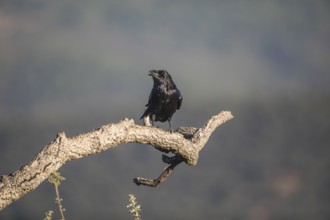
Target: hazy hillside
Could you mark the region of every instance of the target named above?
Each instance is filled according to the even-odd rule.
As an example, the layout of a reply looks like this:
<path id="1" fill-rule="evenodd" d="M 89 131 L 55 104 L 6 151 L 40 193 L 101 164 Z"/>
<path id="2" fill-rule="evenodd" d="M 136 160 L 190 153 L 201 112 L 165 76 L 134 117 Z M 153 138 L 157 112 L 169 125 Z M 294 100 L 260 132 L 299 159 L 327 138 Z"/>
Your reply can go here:
<path id="1" fill-rule="evenodd" d="M 0 1 L 0 175 L 9 174 L 28 162 L 61 131 L 72 136 L 127 117 L 133 118 L 138 124 L 153 83 L 146 71 L 155 68 L 165 68 L 170 72 L 183 95 L 183 107 L 173 117 L 172 126 L 200 126 L 212 115 L 221 110 L 231 110 L 235 118 L 217 130 L 201 153 L 198 165 L 193 168 L 183 164 L 176 169 L 171 177 L 158 188 L 137 187 L 132 181 L 135 176 L 156 177 L 164 167 L 160 153 L 150 147 L 132 144 L 123 146 L 104 153 L 68 163 L 60 171 L 66 178 L 60 188 L 68 219 L 130 219 L 126 206 L 129 193 L 134 193 L 141 205 L 143 219 L 307 219 L 329 219 L 330 192 L 328 188 L 330 181 L 330 135 L 330 73 L 330 8 L 327 1 L 304 1 L 292 3 L 284 1 L 182 1 L 178 2 L 164 1 L 49 1 L 29 0 L 24 2 L 12 1 Z M 56 209 L 53 186 L 45 182 L 34 191 L 0 212 L 0 219 L 42 219 L 46 210 Z M 166 124 L 156 124 L 167 128 Z"/>

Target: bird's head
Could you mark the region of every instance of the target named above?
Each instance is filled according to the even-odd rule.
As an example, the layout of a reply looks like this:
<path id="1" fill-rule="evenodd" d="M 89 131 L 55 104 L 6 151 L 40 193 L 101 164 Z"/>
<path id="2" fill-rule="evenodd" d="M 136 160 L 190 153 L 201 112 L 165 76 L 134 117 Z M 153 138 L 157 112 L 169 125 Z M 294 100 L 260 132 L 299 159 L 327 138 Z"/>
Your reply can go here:
<path id="1" fill-rule="evenodd" d="M 167 84 L 167 83 L 172 81 L 172 79 L 169 73 L 165 70 L 150 70 L 148 75 L 150 75 L 153 79 L 154 83 L 158 85 L 159 84 Z"/>

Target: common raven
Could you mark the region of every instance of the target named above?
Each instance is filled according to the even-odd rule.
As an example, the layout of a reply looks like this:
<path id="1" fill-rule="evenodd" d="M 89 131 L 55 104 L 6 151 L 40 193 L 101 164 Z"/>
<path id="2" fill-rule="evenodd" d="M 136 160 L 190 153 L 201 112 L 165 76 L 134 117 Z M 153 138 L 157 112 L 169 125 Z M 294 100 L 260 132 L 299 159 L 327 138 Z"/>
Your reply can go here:
<path id="1" fill-rule="evenodd" d="M 182 97 L 180 92 L 177 88 L 170 75 L 166 70 L 150 70 L 148 75 L 150 75 L 153 79 L 154 84 L 150 94 L 148 102 L 146 106 L 145 112 L 143 114 L 140 119 L 144 118 L 144 125 L 151 126 L 149 119 L 150 118 L 153 126 L 153 121 L 158 121 L 163 122 L 168 121 L 169 125 L 169 129 L 171 130 L 171 124 L 170 122 L 173 115 L 177 109 L 180 109 L 182 102 Z"/>

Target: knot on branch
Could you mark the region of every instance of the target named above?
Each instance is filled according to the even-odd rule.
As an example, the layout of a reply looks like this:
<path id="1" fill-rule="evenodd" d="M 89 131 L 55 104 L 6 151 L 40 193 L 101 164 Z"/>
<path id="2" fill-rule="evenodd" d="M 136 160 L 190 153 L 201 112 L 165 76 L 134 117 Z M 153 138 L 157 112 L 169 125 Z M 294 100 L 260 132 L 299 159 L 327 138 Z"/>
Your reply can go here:
<path id="1" fill-rule="evenodd" d="M 64 132 L 59 132 L 56 136 L 55 142 L 58 144 L 60 144 L 66 141 L 67 139 L 67 138 Z"/>
<path id="2" fill-rule="evenodd" d="M 190 139 L 191 139 L 195 133 L 196 133 L 198 129 L 194 127 L 181 127 L 176 130 L 175 131 L 183 135 L 185 137 L 183 138 Z"/>

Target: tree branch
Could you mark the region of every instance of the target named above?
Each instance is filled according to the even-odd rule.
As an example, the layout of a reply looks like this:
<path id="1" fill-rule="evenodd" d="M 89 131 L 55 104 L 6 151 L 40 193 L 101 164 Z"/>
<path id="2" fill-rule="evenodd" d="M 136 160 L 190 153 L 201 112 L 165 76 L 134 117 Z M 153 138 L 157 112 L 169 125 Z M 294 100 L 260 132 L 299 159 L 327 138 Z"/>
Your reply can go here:
<path id="1" fill-rule="evenodd" d="M 231 112 L 223 111 L 209 119 L 207 123 L 200 129 L 187 127 L 180 128 L 174 132 L 169 132 L 156 127 L 143 126 L 135 124 L 133 120 L 125 119 L 115 124 L 108 124 L 94 130 L 68 139 L 63 132 L 59 133 L 54 141 L 45 146 L 35 157 L 30 163 L 22 167 L 18 170 L 8 175 L 1 176 L 0 181 L 0 210 L 34 189 L 41 183 L 48 178 L 50 174 L 57 170 L 68 161 L 78 159 L 90 155 L 99 153 L 124 143 L 133 143 L 148 144 L 163 152 L 172 152 L 177 156 L 171 157 L 163 157 L 163 161 L 169 164 L 160 176 L 155 180 L 150 180 L 140 177 L 135 178 L 134 182 L 139 185 L 157 186 L 160 182 L 164 181 L 177 165 L 184 161 L 189 165 L 196 165 L 200 150 L 204 147 L 213 131 L 220 125 L 233 118 Z"/>
<path id="2" fill-rule="evenodd" d="M 177 165 L 184 161 L 184 159 L 180 156 L 169 157 L 165 155 L 163 155 L 163 162 L 170 164 L 164 169 L 164 170 L 160 176 L 156 179 L 148 179 L 141 177 L 135 177 L 133 181 L 138 185 L 144 185 L 148 186 L 155 187 L 159 184 L 167 179 L 167 178 L 171 173 Z"/>

